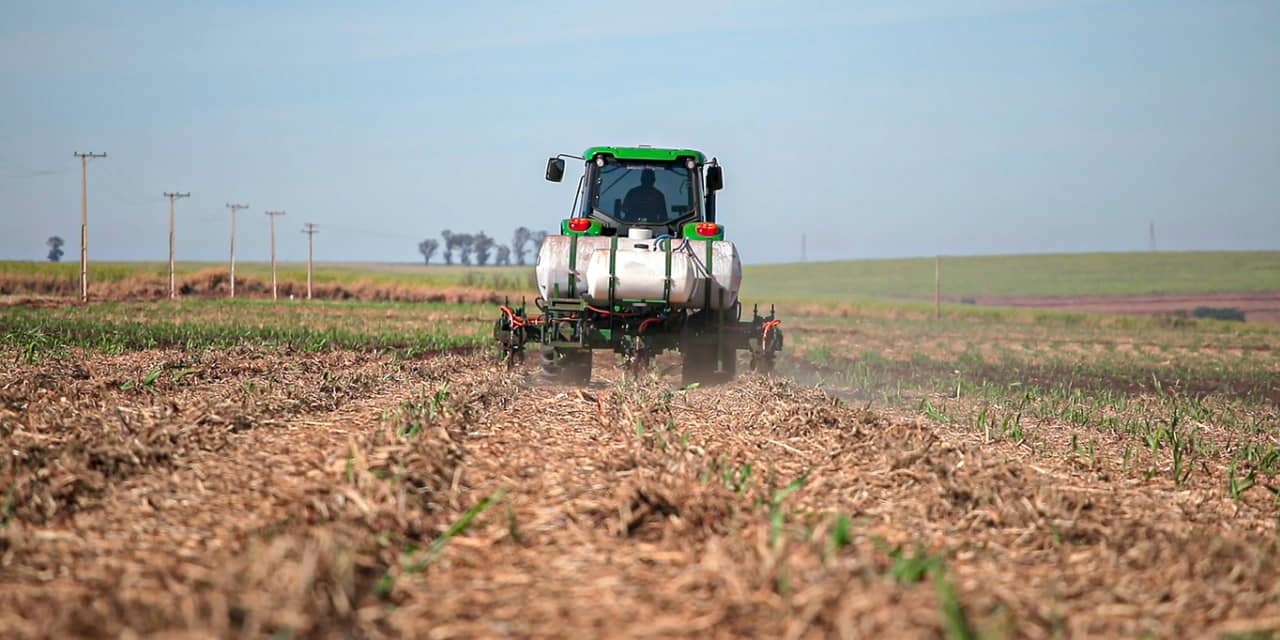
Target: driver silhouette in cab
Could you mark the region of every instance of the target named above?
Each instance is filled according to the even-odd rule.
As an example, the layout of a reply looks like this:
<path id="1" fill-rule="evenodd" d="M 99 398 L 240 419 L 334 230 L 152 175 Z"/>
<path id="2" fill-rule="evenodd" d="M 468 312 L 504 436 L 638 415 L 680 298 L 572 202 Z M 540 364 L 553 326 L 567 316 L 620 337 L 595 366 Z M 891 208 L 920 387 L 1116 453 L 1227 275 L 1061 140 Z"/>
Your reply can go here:
<path id="1" fill-rule="evenodd" d="M 668 217 L 667 212 L 667 205 L 663 192 L 654 187 L 656 177 L 653 169 L 644 169 L 641 173 L 641 184 L 628 191 L 623 202 L 623 210 L 629 222 L 648 223 L 664 222 Z"/>

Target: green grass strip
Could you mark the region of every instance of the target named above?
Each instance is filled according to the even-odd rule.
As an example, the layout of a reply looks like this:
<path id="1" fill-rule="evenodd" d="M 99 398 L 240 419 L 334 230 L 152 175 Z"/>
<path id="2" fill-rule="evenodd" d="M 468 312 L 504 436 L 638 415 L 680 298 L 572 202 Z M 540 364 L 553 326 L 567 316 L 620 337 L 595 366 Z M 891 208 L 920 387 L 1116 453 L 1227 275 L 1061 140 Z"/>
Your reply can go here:
<path id="1" fill-rule="evenodd" d="M 114 353 L 152 349 L 177 348 L 192 350 L 246 346 L 285 348 L 306 352 L 344 349 L 394 351 L 409 355 L 443 349 L 481 345 L 488 342 L 485 336 L 452 335 L 448 333 L 363 331 L 332 327 L 324 328 L 255 326 L 229 326 L 198 323 L 151 323 L 56 317 L 40 314 L 14 314 L 0 317 L 0 346 L 18 349 L 29 362 L 71 347 Z"/>

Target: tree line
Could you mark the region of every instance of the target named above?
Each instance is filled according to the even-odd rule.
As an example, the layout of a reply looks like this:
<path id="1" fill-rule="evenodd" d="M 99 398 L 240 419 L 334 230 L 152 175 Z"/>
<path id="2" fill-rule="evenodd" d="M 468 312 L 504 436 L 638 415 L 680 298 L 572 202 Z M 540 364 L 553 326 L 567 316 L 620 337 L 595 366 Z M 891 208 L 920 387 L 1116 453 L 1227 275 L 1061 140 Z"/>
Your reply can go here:
<path id="1" fill-rule="evenodd" d="M 544 231 L 531 232 L 527 227 L 519 227 L 515 230 L 509 246 L 497 244 L 495 240 L 482 231 L 475 234 L 455 233 L 450 230 L 441 231 L 443 243 L 431 237 L 418 243 L 418 250 L 424 258 L 424 264 L 429 265 L 432 258 L 443 248 L 442 256 L 446 265 L 455 264 L 455 254 L 459 264 L 485 266 L 491 264 L 500 266 L 515 265 L 524 266 L 530 250 L 539 248 L 548 234 Z M 64 254 L 62 247 L 65 243 L 60 236 L 51 236 L 46 243 L 50 250 L 47 257 L 50 262 L 58 262 Z"/>
<path id="2" fill-rule="evenodd" d="M 526 259 L 531 250 L 536 251 L 548 234 L 544 231 L 532 231 L 525 227 L 517 227 L 509 245 L 498 244 L 496 240 L 481 231 L 475 234 L 457 233 L 447 229 L 442 231 L 440 235 L 443 242 L 431 237 L 418 243 L 418 250 L 424 259 L 424 264 L 429 265 L 435 254 L 440 253 L 446 265 L 456 264 L 486 266 L 527 265 Z"/>

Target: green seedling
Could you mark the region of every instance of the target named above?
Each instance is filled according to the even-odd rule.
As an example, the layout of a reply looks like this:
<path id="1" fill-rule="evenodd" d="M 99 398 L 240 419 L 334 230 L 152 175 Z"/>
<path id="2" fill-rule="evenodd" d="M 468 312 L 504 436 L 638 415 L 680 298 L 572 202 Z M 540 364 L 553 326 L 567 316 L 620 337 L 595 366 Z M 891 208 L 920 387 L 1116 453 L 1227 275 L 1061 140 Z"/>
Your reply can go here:
<path id="1" fill-rule="evenodd" d="M 853 540 L 853 523 L 851 518 L 847 515 L 842 513 L 836 517 L 827 541 L 826 551 L 828 559 L 833 557 L 846 547 L 852 544 Z"/>
<path id="2" fill-rule="evenodd" d="M 395 576 L 389 571 L 380 576 L 376 583 L 374 589 L 375 596 L 380 599 L 385 599 L 390 596 L 395 584 Z"/>
<path id="3" fill-rule="evenodd" d="M 749 482 L 752 476 L 753 468 L 750 463 L 746 463 L 736 470 L 730 467 L 722 470 L 722 486 L 727 489 L 734 492 L 739 495 L 744 495 L 749 490 L 750 486 Z"/>
<path id="4" fill-rule="evenodd" d="M 927 398 L 921 401 L 921 410 L 929 419 L 939 422 L 949 422 L 945 415 L 944 415 L 932 406 L 932 405 Z"/>
<path id="5" fill-rule="evenodd" d="M 125 382 L 120 385 L 121 391 L 128 391 L 137 388 L 151 388 L 163 372 L 163 367 L 157 367 L 152 369 L 138 384 L 131 380 Z"/>
<path id="6" fill-rule="evenodd" d="M 803 487 L 807 479 L 807 472 L 774 493 L 770 499 L 770 521 L 769 544 L 776 547 L 780 543 L 785 522 L 785 514 L 782 508 L 782 504 L 788 496 Z"/>
<path id="7" fill-rule="evenodd" d="M 1185 484 L 1193 470 L 1193 466 L 1188 459 L 1187 453 L 1193 447 L 1184 429 L 1179 428 L 1180 419 L 1176 409 L 1165 434 L 1169 442 L 1173 459 L 1172 476 L 1176 486 L 1180 487 Z"/>
<path id="8" fill-rule="evenodd" d="M 1229 492 L 1233 500 L 1239 501 L 1245 492 L 1254 486 L 1256 482 L 1257 470 L 1252 468 L 1247 475 L 1243 478 L 1238 477 L 1237 465 L 1234 461 L 1229 465 L 1228 484 Z"/>
<path id="9" fill-rule="evenodd" d="M 937 564 L 941 561 L 940 557 L 928 554 L 923 546 L 917 545 L 912 553 L 907 554 L 900 545 L 891 550 L 888 554 L 892 561 L 886 574 L 895 581 L 901 584 L 914 584 L 921 581 L 930 571 Z"/>
<path id="10" fill-rule="evenodd" d="M 946 576 L 944 561 L 939 557 L 930 569 L 946 637 L 950 640 L 973 640 L 976 636 L 969 623 L 965 612 L 956 594 L 953 586 Z"/>
<path id="11" fill-rule="evenodd" d="M 405 566 L 405 572 L 416 573 L 422 571 L 439 557 L 452 539 L 464 533 L 468 530 L 475 518 L 489 508 L 494 502 L 502 500 L 505 495 L 505 490 L 500 490 L 482 499 L 470 508 L 439 537 L 432 541 L 426 550 L 423 558 L 409 563 Z"/>
<path id="12" fill-rule="evenodd" d="M 423 425 L 423 421 L 412 421 L 400 427 L 398 435 L 405 438 L 410 438 L 416 436 L 420 432 Z"/>
<path id="13" fill-rule="evenodd" d="M 1007 434 L 1007 436 L 1016 443 L 1020 444 L 1025 441 L 1025 435 L 1021 423 L 1022 413 L 1020 411 L 1013 416 L 1011 424 L 1007 416 L 1002 424 L 1002 432 Z"/>

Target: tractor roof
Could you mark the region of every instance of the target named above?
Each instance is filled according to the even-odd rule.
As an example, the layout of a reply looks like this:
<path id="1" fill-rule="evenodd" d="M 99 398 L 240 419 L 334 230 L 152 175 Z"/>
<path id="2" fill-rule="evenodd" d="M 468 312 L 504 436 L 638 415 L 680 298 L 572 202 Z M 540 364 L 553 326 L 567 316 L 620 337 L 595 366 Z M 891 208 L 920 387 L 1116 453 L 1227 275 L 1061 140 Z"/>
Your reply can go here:
<path id="1" fill-rule="evenodd" d="M 681 157 L 693 157 L 697 163 L 703 163 L 707 160 L 702 152 L 691 149 L 657 148 L 644 146 L 634 147 L 624 147 L 598 146 L 587 149 L 583 155 L 586 160 L 590 161 L 600 154 L 608 154 L 620 160 L 674 161 Z"/>

